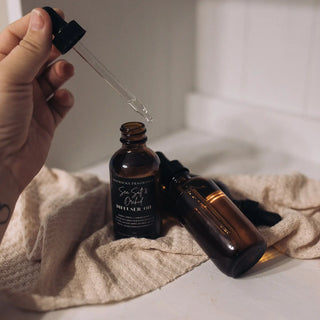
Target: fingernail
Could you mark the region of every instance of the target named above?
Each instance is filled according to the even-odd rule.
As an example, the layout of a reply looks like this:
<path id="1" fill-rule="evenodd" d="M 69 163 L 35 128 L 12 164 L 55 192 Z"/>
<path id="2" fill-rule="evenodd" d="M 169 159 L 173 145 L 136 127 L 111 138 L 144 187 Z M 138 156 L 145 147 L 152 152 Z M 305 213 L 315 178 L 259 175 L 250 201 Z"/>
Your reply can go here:
<path id="1" fill-rule="evenodd" d="M 44 26 L 44 19 L 40 11 L 36 9 L 34 9 L 33 11 L 32 9 L 30 20 L 30 28 L 33 30 L 39 30 L 43 28 Z"/>
<path id="2" fill-rule="evenodd" d="M 73 105 L 74 103 L 74 98 L 73 94 L 69 91 L 68 90 L 64 90 L 63 94 L 64 102 L 64 106 L 69 107 Z"/>
<path id="3" fill-rule="evenodd" d="M 73 75 L 74 73 L 74 67 L 71 63 L 67 62 L 63 64 L 63 72 L 68 75 Z"/>

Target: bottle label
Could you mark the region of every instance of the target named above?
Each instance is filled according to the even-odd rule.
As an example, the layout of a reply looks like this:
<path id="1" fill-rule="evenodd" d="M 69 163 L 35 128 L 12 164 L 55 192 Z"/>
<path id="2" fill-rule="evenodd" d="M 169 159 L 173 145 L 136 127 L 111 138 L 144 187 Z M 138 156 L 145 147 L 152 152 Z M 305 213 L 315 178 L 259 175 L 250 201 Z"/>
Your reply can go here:
<path id="1" fill-rule="evenodd" d="M 233 206 L 233 203 L 228 199 L 224 193 L 220 190 L 215 191 L 204 197 L 195 187 L 189 187 L 187 191 L 181 196 L 180 201 L 186 202 L 189 208 L 193 208 L 194 211 L 191 211 L 197 213 L 198 220 L 204 221 L 205 226 L 211 230 L 210 232 L 213 233 L 214 232 L 222 236 L 229 241 L 232 246 L 234 241 L 233 237 L 237 237 L 237 232 L 228 221 L 225 217 L 226 214 L 229 214 L 230 210 L 230 206 Z M 186 224 L 188 223 L 182 214 L 181 217 L 182 221 Z M 184 214 L 189 211 L 186 209 L 182 211 Z M 193 225 L 188 227 L 193 228 Z"/>
<path id="2" fill-rule="evenodd" d="M 114 226 L 115 232 L 118 237 L 129 237 L 133 236 L 138 237 L 147 237 L 155 233 L 155 230 L 158 218 L 156 212 L 156 181 L 155 176 L 151 176 L 143 178 L 139 178 L 129 179 L 116 176 L 112 176 L 112 186 L 111 190 L 112 196 L 112 205 Z"/>

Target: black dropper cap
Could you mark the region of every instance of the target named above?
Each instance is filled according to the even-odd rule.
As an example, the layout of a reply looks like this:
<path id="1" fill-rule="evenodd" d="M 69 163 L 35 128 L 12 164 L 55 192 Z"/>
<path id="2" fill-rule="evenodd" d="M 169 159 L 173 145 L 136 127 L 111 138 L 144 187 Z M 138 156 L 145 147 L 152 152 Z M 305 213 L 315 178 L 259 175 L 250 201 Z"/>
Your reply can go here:
<path id="1" fill-rule="evenodd" d="M 83 37 L 86 32 L 77 22 L 73 20 L 68 23 L 63 19 L 60 16 L 57 12 L 50 7 L 42 7 L 50 15 L 52 23 L 52 32 L 54 36 L 53 43 L 56 48 L 63 54 L 67 52 Z"/>
<path id="2" fill-rule="evenodd" d="M 180 163 L 179 161 L 175 160 L 169 161 L 166 157 L 162 152 L 156 152 L 160 160 L 160 172 L 162 183 L 166 188 L 169 188 L 169 186 L 173 178 L 173 177 L 178 176 L 184 173 L 189 173 L 189 170 Z"/>

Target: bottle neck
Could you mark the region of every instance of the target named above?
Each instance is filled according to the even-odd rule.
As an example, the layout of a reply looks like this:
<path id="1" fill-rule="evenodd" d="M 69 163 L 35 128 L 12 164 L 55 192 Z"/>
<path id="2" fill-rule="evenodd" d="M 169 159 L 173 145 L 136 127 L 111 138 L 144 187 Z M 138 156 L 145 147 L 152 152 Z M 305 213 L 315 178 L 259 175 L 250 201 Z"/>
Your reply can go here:
<path id="1" fill-rule="evenodd" d="M 191 177 L 189 173 L 189 171 L 183 171 L 178 174 L 173 176 L 170 181 L 168 187 L 168 192 L 170 196 L 173 200 L 176 200 L 179 195 L 184 191 L 184 187 L 187 182 L 190 181 Z"/>
<path id="2" fill-rule="evenodd" d="M 184 171 L 172 177 L 170 184 L 171 185 L 177 186 L 179 185 L 183 185 L 191 179 L 191 177 L 189 171 Z"/>
<path id="3" fill-rule="evenodd" d="M 172 200 L 176 200 L 176 199 L 183 190 L 184 185 L 191 179 L 188 169 L 182 165 L 179 161 L 175 160 L 170 161 L 162 152 L 157 152 L 158 157 L 159 155 L 160 162 L 161 182 L 163 186 L 163 189 L 166 193 L 167 197 Z"/>
<path id="4" fill-rule="evenodd" d="M 124 124 L 120 127 L 121 135 L 120 141 L 122 142 L 123 146 L 132 148 L 144 146 L 147 140 L 146 131 L 145 125 L 143 123 L 139 122 L 128 122 Z"/>
<path id="5" fill-rule="evenodd" d="M 127 149 L 132 150 L 144 148 L 146 147 L 146 143 L 142 143 L 136 142 L 134 143 L 122 143 L 122 149 Z"/>

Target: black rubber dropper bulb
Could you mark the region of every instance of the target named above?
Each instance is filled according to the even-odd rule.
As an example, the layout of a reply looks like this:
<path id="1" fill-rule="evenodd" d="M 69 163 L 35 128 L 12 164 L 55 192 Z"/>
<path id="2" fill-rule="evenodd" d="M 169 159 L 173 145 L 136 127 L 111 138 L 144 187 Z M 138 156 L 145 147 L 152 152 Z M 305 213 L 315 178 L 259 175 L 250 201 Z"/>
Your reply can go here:
<path id="1" fill-rule="evenodd" d="M 57 49 L 63 54 L 67 52 L 83 37 L 86 32 L 77 22 L 73 20 L 68 23 L 62 18 L 60 16 L 55 10 L 50 7 L 42 7 L 50 16 L 52 23 L 52 31 L 54 38 L 52 42 Z"/>

